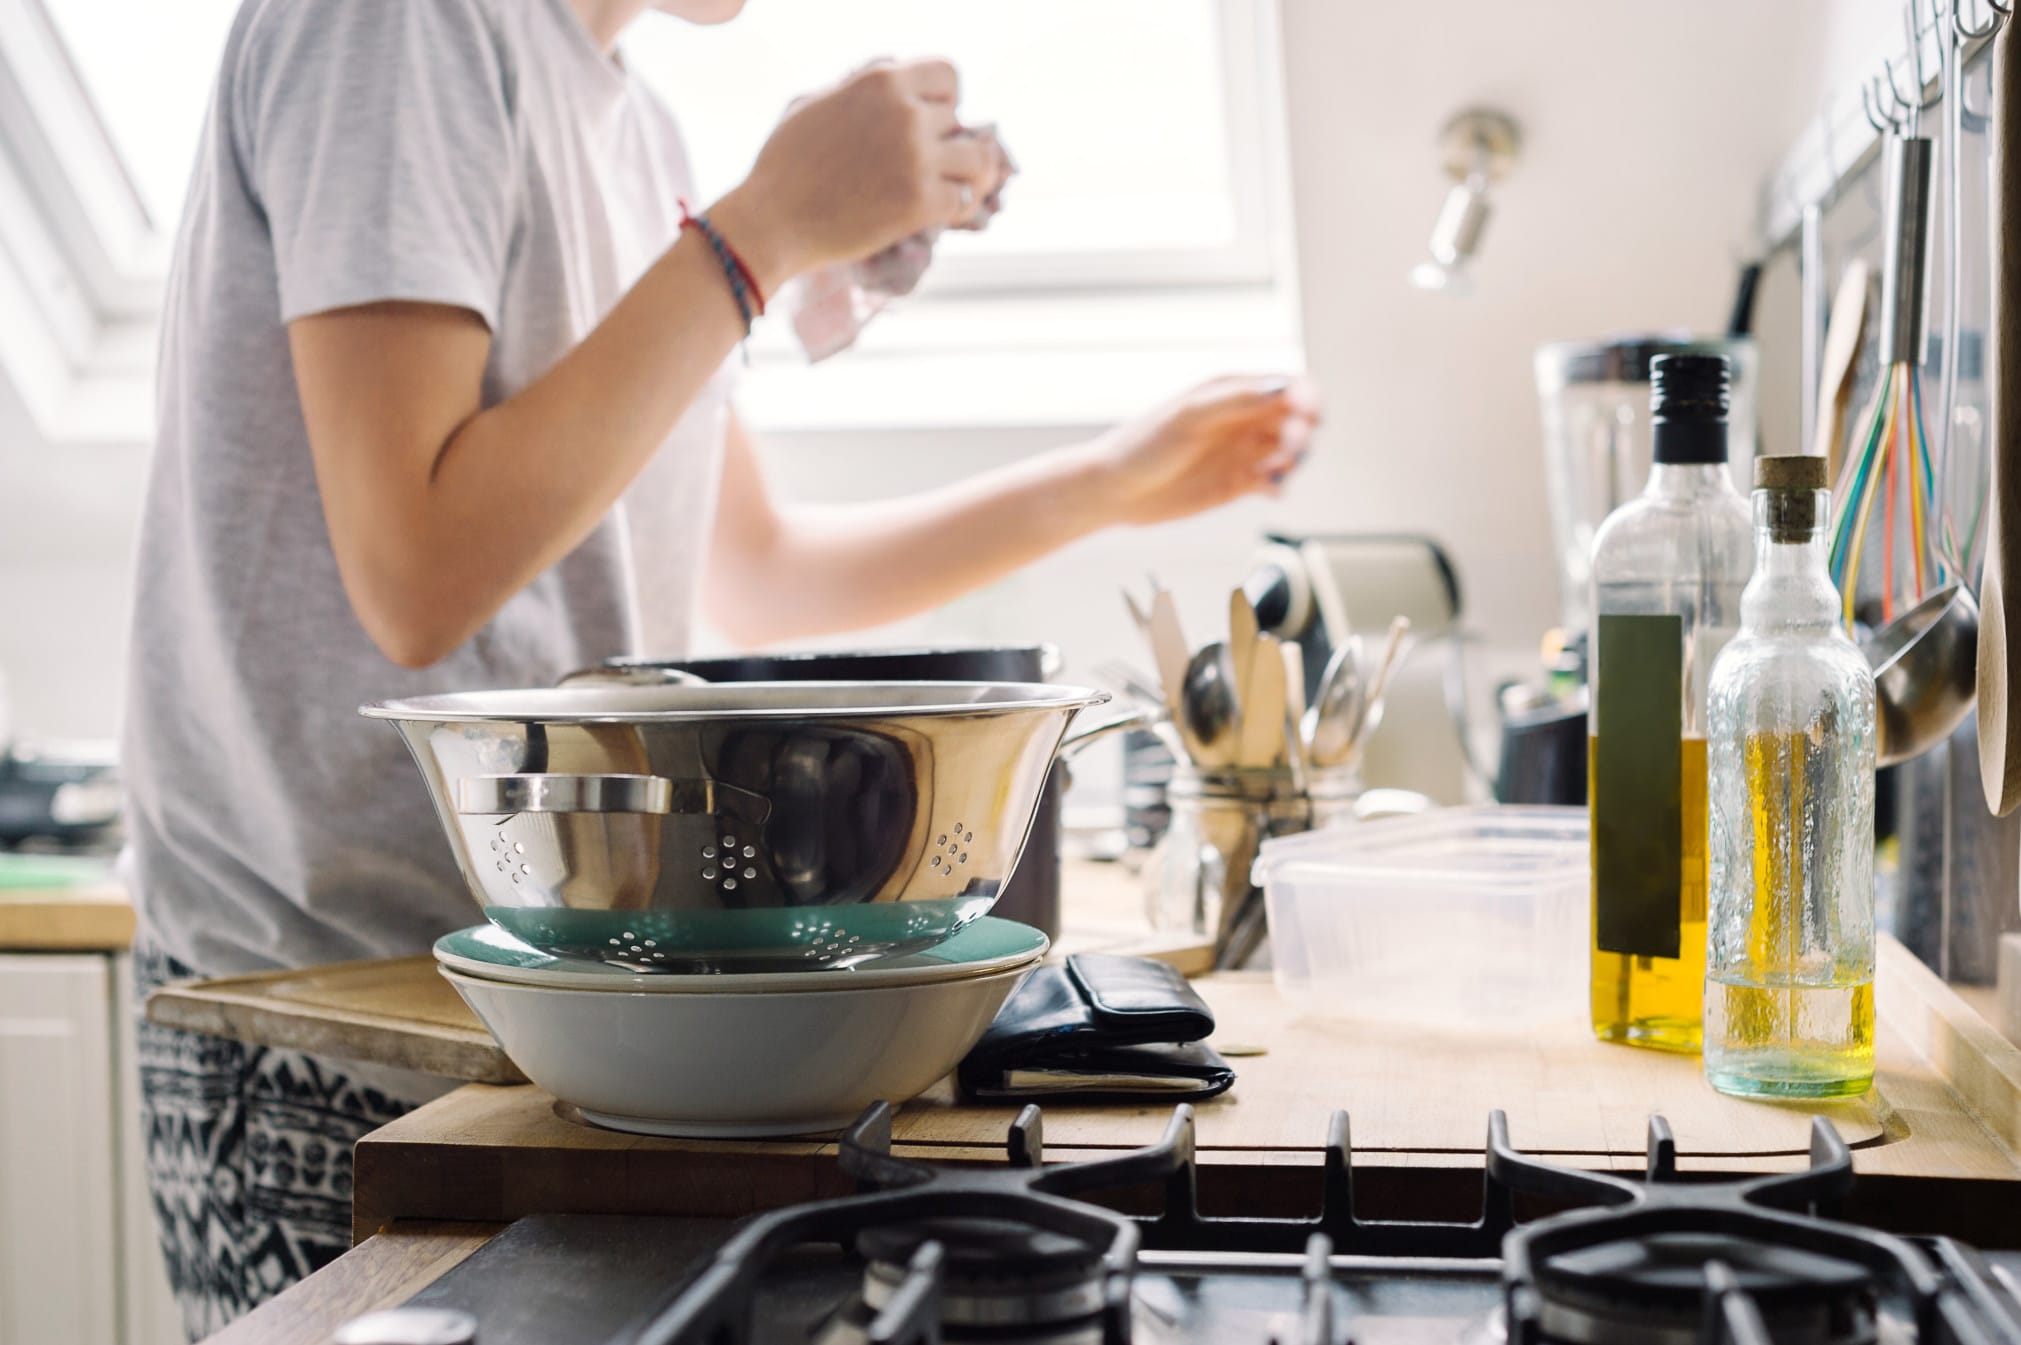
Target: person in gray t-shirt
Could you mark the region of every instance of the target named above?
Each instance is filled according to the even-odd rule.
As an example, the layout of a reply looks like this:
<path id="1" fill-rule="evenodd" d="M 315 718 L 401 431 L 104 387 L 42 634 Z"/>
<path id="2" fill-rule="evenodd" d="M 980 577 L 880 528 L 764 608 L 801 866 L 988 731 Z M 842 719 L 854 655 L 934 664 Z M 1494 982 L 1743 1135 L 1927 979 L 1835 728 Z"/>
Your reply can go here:
<path id="1" fill-rule="evenodd" d="M 699 593 L 725 634 L 755 644 L 874 624 L 932 607 L 1098 528 L 1176 518 L 1275 485 L 1301 454 L 1318 413 L 1301 381 L 1222 379 L 1104 435 L 966 482 L 883 504 L 814 510 L 775 501 L 730 401 L 730 358 L 765 299 L 791 277 L 960 220 L 998 185 L 994 157 L 976 137 L 957 136 L 957 72 L 944 62 L 880 63 L 797 105 L 769 138 L 746 180 L 683 227 L 692 187 L 677 126 L 614 52 L 649 0 L 246 0 L 229 34 L 178 238 L 160 352 L 159 431 L 143 523 L 123 770 L 131 794 L 125 871 L 142 914 L 141 961 L 153 979 L 415 953 L 474 913 L 397 736 L 356 720 L 361 702 L 433 690 L 537 685 L 619 653 L 681 654 Z M 342 1248 L 350 1135 L 419 1094 L 418 1084 L 268 1052 L 220 1064 L 217 1048 L 153 1030 L 145 1085 L 158 1198 L 192 1327 L 211 1326 Z M 265 1099 L 305 1133 L 249 1144 L 247 1114 Z M 742 0 L 660 0 L 656 7 L 702 23 L 733 17 Z"/>

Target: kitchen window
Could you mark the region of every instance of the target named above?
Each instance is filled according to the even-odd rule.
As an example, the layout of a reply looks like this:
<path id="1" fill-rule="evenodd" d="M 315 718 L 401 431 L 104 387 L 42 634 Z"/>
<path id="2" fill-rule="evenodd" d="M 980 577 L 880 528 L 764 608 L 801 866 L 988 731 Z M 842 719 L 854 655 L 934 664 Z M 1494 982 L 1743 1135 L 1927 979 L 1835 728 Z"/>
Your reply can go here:
<path id="1" fill-rule="evenodd" d="M 794 95 L 835 81 L 838 53 L 947 56 L 962 72 L 964 121 L 997 123 L 1022 170 L 1007 193 L 1012 206 L 982 234 L 951 236 L 930 280 L 937 293 L 1265 281 L 1271 274 L 1266 166 L 1256 122 L 1261 95 L 1262 4 L 1253 0 L 852 0 L 757 0 L 733 23 L 704 29 L 642 23 L 629 45 L 636 69 L 683 115 L 705 197 L 732 186 Z"/>
<path id="2" fill-rule="evenodd" d="M 996 123 L 1021 170 L 1006 191 L 1006 208 L 982 234 L 946 234 L 920 292 L 877 318 L 846 357 L 809 369 L 782 323 L 761 325 L 740 404 L 761 428 L 783 430 L 1090 424 L 1131 413 L 1198 378 L 1233 369 L 1275 368 L 1298 363 L 1280 98 L 1276 0 L 754 0 L 734 23 L 704 30 L 641 24 L 630 47 L 635 66 L 681 114 L 704 196 L 731 186 L 795 94 L 834 81 L 849 62 L 880 56 L 946 55 L 962 70 L 964 120 Z"/>
<path id="3" fill-rule="evenodd" d="M 736 22 L 708 29 L 648 18 L 626 38 L 627 58 L 682 116 L 704 199 L 733 184 L 791 98 L 876 55 L 946 54 L 963 69 L 965 118 L 996 121 L 1021 168 L 1004 211 L 983 234 L 947 236 L 922 291 L 873 322 L 852 357 L 809 370 L 778 321 L 754 338 L 743 403 L 762 427 L 801 429 L 932 424 L 1074 423 L 1105 419 L 1206 371 L 1284 363 L 1295 349 L 1272 0 L 755 0 Z M 42 319 L 1 325 L 0 362 L 48 439 L 146 440 L 152 339 L 167 254 L 221 47 L 239 0 L 0 0 L 0 309 Z"/>

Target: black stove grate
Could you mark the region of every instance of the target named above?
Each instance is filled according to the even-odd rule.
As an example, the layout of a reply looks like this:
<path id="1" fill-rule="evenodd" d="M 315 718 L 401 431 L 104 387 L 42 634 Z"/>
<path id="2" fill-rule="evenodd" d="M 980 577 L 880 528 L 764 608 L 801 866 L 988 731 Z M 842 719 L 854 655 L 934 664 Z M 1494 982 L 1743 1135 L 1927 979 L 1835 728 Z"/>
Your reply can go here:
<path id="1" fill-rule="evenodd" d="M 1553 1166 L 1525 1156 L 1510 1144 L 1503 1113 L 1489 1118 L 1481 1215 L 1468 1222 L 1365 1221 L 1355 1217 L 1348 1117 L 1336 1111 L 1329 1125 L 1318 1212 L 1310 1217 L 1262 1218 L 1207 1216 L 1198 1209 L 1193 1110 L 1179 1105 L 1157 1144 L 1090 1162 L 1043 1167 L 1042 1114 L 1028 1105 L 1009 1128 L 1006 1166 L 943 1166 L 892 1155 L 892 1111 L 882 1102 L 867 1110 L 840 1142 L 840 1166 L 859 1182 L 860 1194 L 761 1215 L 747 1223 L 629 1335 L 630 1345 L 747 1345 L 766 1272 L 799 1247 L 889 1242 L 911 1251 L 862 1330 L 872 1345 L 940 1345 L 949 1252 L 934 1237 L 880 1238 L 877 1233 L 935 1222 L 1000 1221 L 1078 1241 L 1098 1255 L 1099 1308 L 1089 1326 L 1105 1345 L 1130 1345 L 1132 1281 L 1138 1250 L 1303 1254 L 1304 1297 L 1296 1345 L 1344 1345 L 1332 1289 L 1334 1257 L 1497 1259 L 1502 1261 L 1505 1323 L 1511 1345 L 1545 1345 L 1558 1339 L 1641 1339 L 1753 1345 L 1797 1339 L 1835 1345 L 1873 1342 L 1882 1298 L 1905 1309 L 1920 1341 L 1952 1345 L 2021 1345 L 2021 1290 L 1962 1246 L 1942 1239 L 1917 1242 L 1830 1221 L 1853 1183 L 1851 1154 L 1827 1121 L 1814 1120 L 1808 1169 L 1727 1184 L 1678 1181 L 1675 1143 L 1663 1118 L 1651 1117 L 1645 1180 Z M 1160 1213 L 1139 1218 L 1084 1202 L 1156 1185 L 1164 1194 Z M 1518 1226 L 1512 1214 L 1519 1193 L 1577 1208 Z"/>

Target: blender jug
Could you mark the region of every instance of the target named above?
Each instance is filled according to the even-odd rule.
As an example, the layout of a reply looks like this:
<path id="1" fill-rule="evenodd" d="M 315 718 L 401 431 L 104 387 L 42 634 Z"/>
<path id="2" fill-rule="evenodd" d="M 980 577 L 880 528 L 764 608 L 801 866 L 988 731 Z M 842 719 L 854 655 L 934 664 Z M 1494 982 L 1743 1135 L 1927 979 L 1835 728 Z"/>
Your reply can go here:
<path id="1" fill-rule="evenodd" d="M 1652 442 L 1649 408 L 1649 367 L 1653 358 L 1682 352 L 1726 355 L 1732 371 L 1728 466 L 1743 493 L 1751 487 L 1752 460 L 1756 453 L 1757 350 L 1747 338 L 1696 340 L 1685 337 L 1643 336 L 1596 342 L 1556 342 L 1539 348 L 1534 364 L 1543 420 L 1545 463 L 1557 560 L 1562 634 L 1567 645 L 1582 649 L 1591 621 L 1589 556 L 1594 533 L 1610 512 L 1643 487 L 1651 470 Z"/>

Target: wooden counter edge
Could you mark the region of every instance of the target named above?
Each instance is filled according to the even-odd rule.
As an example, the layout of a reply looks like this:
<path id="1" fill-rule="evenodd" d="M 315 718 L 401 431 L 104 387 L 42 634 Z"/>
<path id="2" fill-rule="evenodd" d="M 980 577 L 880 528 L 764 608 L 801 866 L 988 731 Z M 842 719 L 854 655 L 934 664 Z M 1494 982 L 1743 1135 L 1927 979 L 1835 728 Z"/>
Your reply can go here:
<path id="1" fill-rule="evenodd" d="M 505 1227 L 497 1223 L 401 1223 L 373 1236 L 206 1340 L 205 1345 L 326 1345 L 336 1327 L 354 1316 L 403 1303 L 476 1251 Z"/>
<path id="2" fill-rule="evenodd" d="M 136 916 L 124 887 L 108 882 L 31 892 L 12 891 L 0 896 L 0 952 L 125 952 L 131 947 L 136 925 Z"/>
<path id="3" fill-rule="evenodd" d="M 258 992 L 261 985 L 290 971 L 171 984 L 150 993 L 145 1005 L 147 1020 L 161 1026 L 339 1058 L 394 1065 L 465 1082 L 517 1084 L 527 1080 L 482 1026 L 463 1028 L 312 1003 L 291 1003 Z M 354 967 L 384 966 L 384 959 L 318 968 L 319 974 Z M 344 1041 L 333 1044 L 332 1027 Z"/>
<path id="4" fill-rule="evenodd" d="M 1877 942 L 1878 977 L 1887 979 L 1889 993 L 1879 1007 L 1889 1021 L 1956 1093 L 1962 1104 L 2016 1162 L 2021 1164 L 2021 1049 L 1895 938 L 1883 935 Z"/>

